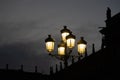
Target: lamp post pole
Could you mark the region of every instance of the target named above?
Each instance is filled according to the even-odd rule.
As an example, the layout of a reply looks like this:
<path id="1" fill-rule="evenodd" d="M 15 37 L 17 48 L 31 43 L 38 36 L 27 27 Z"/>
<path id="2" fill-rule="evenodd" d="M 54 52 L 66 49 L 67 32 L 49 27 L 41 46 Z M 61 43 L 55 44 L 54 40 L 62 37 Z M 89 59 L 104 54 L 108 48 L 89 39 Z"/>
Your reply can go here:
<path id="1" fill-rule="evenodd" d="M 68 65 L 68 61 L 67 63 L 68 57 L 67 48 L 67 44 L 65 42 L 65 52 L 64 59 L 64 63 L 65 69 Z"/>

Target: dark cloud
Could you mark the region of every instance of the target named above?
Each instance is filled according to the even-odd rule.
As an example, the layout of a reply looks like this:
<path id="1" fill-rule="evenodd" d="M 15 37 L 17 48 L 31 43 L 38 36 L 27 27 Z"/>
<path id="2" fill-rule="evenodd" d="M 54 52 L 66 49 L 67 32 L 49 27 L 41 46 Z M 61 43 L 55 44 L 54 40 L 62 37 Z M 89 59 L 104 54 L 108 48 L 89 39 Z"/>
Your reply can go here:
<path id="1" fill-rule="evenodd" d="M 58 60 L 47 55 L 47 53 L 45 49 L 45 45 L 44 41 L 49 33 L 50 35 L 51 33 L 52 37 L 56 40 L 56 47 L 59 42 L 61 38 L 60 33 L 60 29 L 61 31 L 63 25 L 67 25 L 69 29 L 73 31 L 77 38 L 76 43 L 79 39 L 79 37 L 84 36 L 86 41 L 88 42 L 88 49 L 89 55 L 91 52 L 91 47 L 92 43 L 95 43 L 96 49 L 96 50 L 100 49 L 101 40 L 100 42 L 101 37 L 98 27 L 104 27 L 105 25 L 104 21 L 106 18 L 106 7 L 108 7 L 109 6 L 112 10 L 112 15 L 120 11 L 120 7 L 119 6 L 120 0 L 88 0 L 38 0 L 0 0 L 0 67 L 5 65 L 7 63 L 14 67 L 18 68 L 19 65 L 24 64 L 26 69 L 29 69 L 33 70 L 34 66 L 37 65 L 39 66 L 39 71 L 45 73 L 49 73 L 49 67 L 53 65 L 53 67 L 56 63 L 60 63 L 59 62 Z M 57 53 L 57 48 L 55 48 L 55 52 L 53 53 Z M 73 54 L 77 53 L 76 50 Z"/>
<path id="2" fill-rule="evenodd" d="M 53 65 L 53 62 L 54 62 L 57 60 L 53 61 L 54 59 L 50 58 L 47 54 L 45 50 L 42 48 L 44 48 L 42 44 L 41 46 L 41 43 L 31 42 L 28 43 L 18 43 L 10 44 L 2 46 L 0 46 L 0 65 L 5 68 L 5 64 L 9 64 L 11 69 L 20 69 L 20 65 L 23 64 L 25 68 L 24 70 L 27 71 L 34 71 L 34 66 L 36 66 L 37 64 L 39 72 L 45 72 L 49 73 L 49 67 Z M 45 67 L 46 66 L 48 67 Z"/>

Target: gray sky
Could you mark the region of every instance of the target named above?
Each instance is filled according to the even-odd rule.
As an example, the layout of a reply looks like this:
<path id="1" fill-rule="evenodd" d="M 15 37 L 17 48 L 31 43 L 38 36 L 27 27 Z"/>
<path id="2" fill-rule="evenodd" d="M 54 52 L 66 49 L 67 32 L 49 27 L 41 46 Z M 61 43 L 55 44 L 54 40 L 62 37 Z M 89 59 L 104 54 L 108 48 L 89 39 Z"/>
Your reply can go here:
<path id="1" fill-rule="evenodd" d="M 59 63 L 59 60 L 58 60 L 47 55 L 47 53 L 45 49 L 45 44 L 44 40 L 46 39 L 48 34 L 52 35 L 56 41 L 56 47 L 59 42 L 61 37 L 60 32 L 64 25 L 68 26 L 69 29 L 73 31 L 73 34 L 75 34 L 77 38 L 76 43 L 82 35 L 88 43 L 88 54 L 92 53 L 91 52 L 91 49 L 92 43 L 95 43 L 96 51 L 100 49 L 101 39 L 101 35 L 100 35 L 98 27 L 104 27 L 105 25 L 104 21 L 106 20 L 106 11 L 107 7 L 110 7 L 112 11 L 112 15 L 114 15 L 120 11 L 120 0 L 0 0 L 0 68 L 5 68 L 5 64 L 9 64 L 11 69 L 19 69 L 21 64 L 23 64 L 25 68 L 26 71 L 34 71 L 34 66 L 37 65 L 38 67 L 38 71 L 42 73 L 49 73 L 49 67 Z M 74 51 L 76 55 L 77 54 L 76 49 L 75 47 Z M 55 47 L 55 52 L 52 54 L 55 54 L 57 49 Z"/>

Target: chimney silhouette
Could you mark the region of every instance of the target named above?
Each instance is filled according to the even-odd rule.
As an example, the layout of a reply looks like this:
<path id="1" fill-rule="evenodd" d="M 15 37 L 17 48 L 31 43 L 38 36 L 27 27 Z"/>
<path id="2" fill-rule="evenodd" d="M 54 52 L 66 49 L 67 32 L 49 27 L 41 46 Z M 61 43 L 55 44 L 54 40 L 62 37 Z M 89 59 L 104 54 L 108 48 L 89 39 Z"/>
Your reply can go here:
<path id="1" fill-rule="evenodd" d="M 109 20 L 111 17 L 111 10 L 108 6 L 107 8 L 107 12 L 106 13 L 107 20 Z"/>
<path id="2" fill-rule="evenodd" d="M 85 57 L 89 56 L 87 54 L 87 48 L 85 48 Z"/>
<path id="3" fill-rule="evenodd" d="M 50 75 L 54 74 L 53 73 L 53 67 L 51 65 L 50 70 Z"/>
<path id="4" fill-rule="evenodd" d="M 37 73 L 37 66 L 35 66 L 35 73 Z"/>
<path id="5" fill-rule="evenodd" d="M 6 64 L 6 70 L 8 70 L 8 64 Z"/>
<path id="6" fill-rule="evenodd" d="M 21 66 L 21 71 L 23 71 L 23 63 Z"/>
<path id="7" fill-rule="evenodd" d="M 95 52 L 95 48 L 93 43 L 92 45 L 92 52 L 94 55 Z"/>

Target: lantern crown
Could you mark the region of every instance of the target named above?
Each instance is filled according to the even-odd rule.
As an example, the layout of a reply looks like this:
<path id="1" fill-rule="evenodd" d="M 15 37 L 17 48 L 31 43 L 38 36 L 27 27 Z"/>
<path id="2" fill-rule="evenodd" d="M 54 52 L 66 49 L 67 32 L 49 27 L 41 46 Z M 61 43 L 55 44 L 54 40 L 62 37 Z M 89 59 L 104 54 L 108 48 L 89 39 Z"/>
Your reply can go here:
<path id="1" fill-rule="evenodd" d="M 65 47 L 65 44 L 62 40 L 59 45 L 58 43 L 58 47 Z"/>
<path id="2" fill-rule="evenodd" d="M 73 33 L 71 31 L 70 34 L 65 38 L 67 39 L 71 38 L 75 39 L 76 38 L 75 35 L 71 34 Z"/>
<path id="3" fill-rule="evenodd" d="M 78 44 L 87 44 L 87 43 L 84 39 L 84 37 L 80 37 L 82 38 L 78 41 Z"/>
<path id="4" fill-rule="evenodd" d="M 62 56 L 65 55 L 65 44 L 62 40 L 60 44 L 58 44 L 58 55 Z"/>
<path id="5" fill-rule="evenodd" d="M 44 42 L 51 42 L 49 41 L 55 42 L 55 40 L 50 36 L 52 35 L 48 35 L 48 38 L 44 40 L 46 41 Z"/>
<path id="6" fill-rule="evenodd" d="M 68 27 L 66 26 L 62 26 L 65 28 L 61 30 L 61 33 L 67 32 L 70 33 L 70 30 L 66 28 Z"/>

